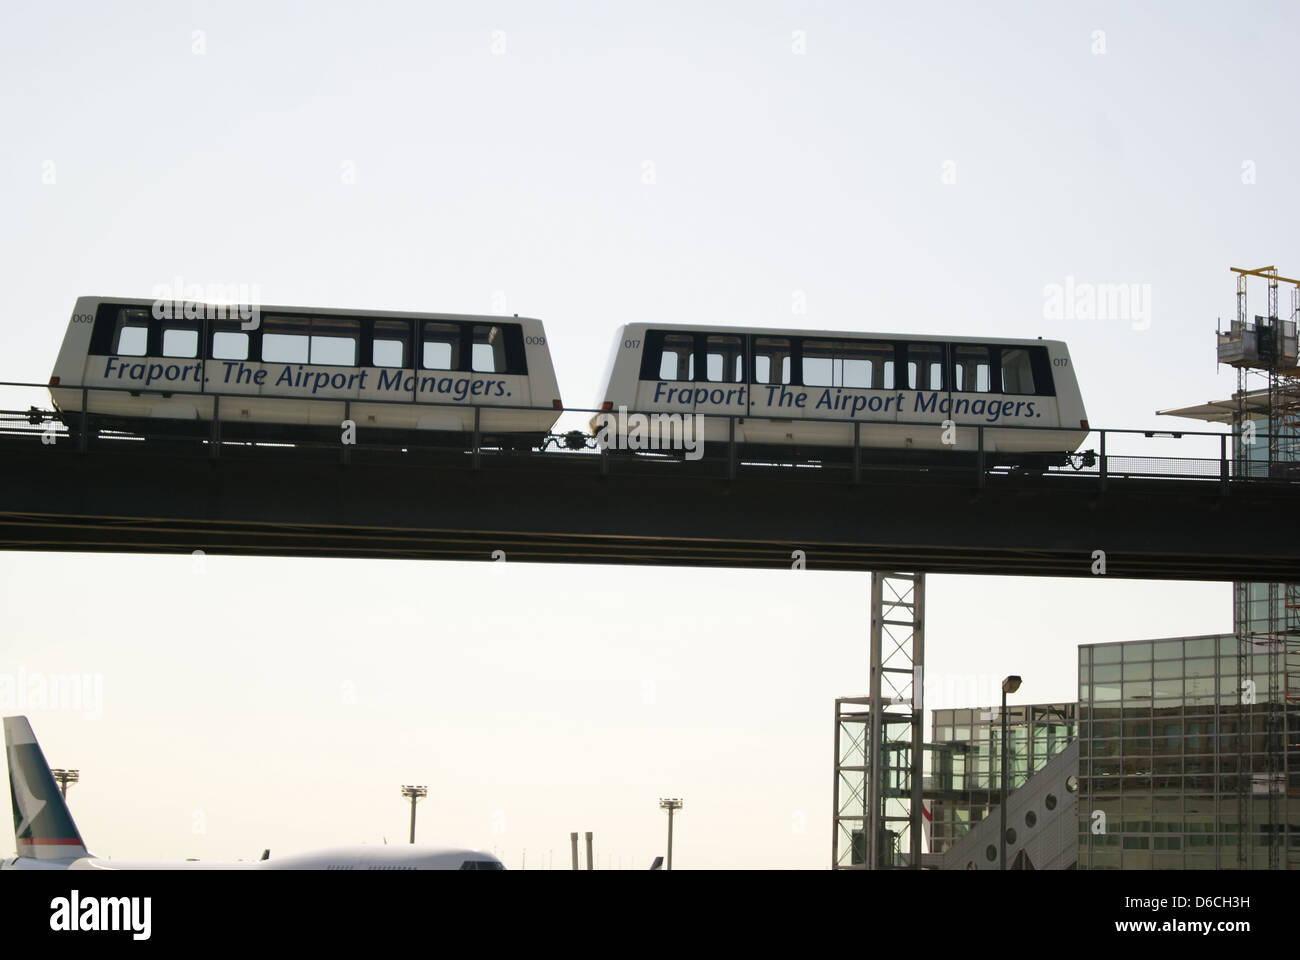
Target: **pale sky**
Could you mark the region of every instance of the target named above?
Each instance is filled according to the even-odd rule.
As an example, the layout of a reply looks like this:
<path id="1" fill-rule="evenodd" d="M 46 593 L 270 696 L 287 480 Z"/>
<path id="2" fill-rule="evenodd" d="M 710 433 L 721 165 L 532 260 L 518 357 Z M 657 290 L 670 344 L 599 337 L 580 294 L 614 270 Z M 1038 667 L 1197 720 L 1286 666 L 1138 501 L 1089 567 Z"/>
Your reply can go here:
<path id="1" fill-rule="evenodd" d="M 581 3 L 27 5 L 10 10 L 0 41 L 0 253 L 8 299 L 0 318 L 0 379 L 45 382 L 78 294 L 144 297 L 170 282 L 248 287 L 263 303 L 536 316 L 545 322 L 565 402 L 592 406 L 617 324 L 680 322 L 1067 340 L 1093 426 L 1172 428 L 1153 411 L 1227 396 L 1234 378 L 1213 362 L 1215 319 L 1234 313 L 1232 266 L 1300 268 L 1291 226 L 1297 134 L 1281 106 L 1295 86 L 1296 9 L 1286 4 L 942 4 L 770 3 L 623 5 Z M 236 858 L 406 837 L 402 783 L 428 783 L 419 839 L 492 848 L 513 868 L 567 863 L 568 832 L 594 830 L 599 866 L 645 867 L 665 846 L 661 795 L 686 800 L 675 826 L 675 867 L 826 867 L 830 861 L 833 698 L 867 691 L 868 576 L 844 573 L 595 567 L 384 561 L 93 556 L 0 554 L 0 674 L 91 674 L 103 688 L 94 713 L 24 706 L 52 764 L 82 770 L 69 798 L 86 843 L 99 856 Z M 929 579 L 928 670 L 951 690 L 988 689 L 1010 671 L 1026 677 L 1016 702 L 1074 699 L 1077 644 L 1230 630 L 1229 585 L 943 576 Z M 1051 285 L 1136 285 L 1133 315 L 1089 317 L 1049 309 Z M 49 404 L 40 391 L 6 392 L 4 405 Z M 979 704 L 933 697 L 927 708 Z"/>

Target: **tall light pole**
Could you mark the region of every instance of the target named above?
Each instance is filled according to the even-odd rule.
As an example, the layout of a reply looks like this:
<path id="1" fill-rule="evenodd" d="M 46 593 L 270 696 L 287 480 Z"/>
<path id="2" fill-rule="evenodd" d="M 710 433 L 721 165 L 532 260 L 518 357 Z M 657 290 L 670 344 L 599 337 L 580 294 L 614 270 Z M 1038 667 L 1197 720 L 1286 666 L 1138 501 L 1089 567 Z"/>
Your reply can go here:
<path id="1" fill-rule="evenodd" d="M 682 800 L 677 798 L 665 799 L 661 798 L 659 802 L 660 808 L 668 811 L 668 836 L 666 866 L 667 871 L 672 869 L 673 823 L 674 811 L 682 809 L 683 804 Z"/>
<path id="2" fill-rule="evenodd" d="M 57 769 L 51 769 L 51 773 L 54 778 L 60 785 L 63 799 L 66 800 L 67 788 L 69 784 L 74 784 L 79 782 L 79 770 Z"/>
<path id="3" fill-rule="evenodd" d="M 409 799 L 411 804 L 411 812 L 409 844 L 415 844 L 416 806 L 418 800 L 427 796 L 427 787 L 423 785 L 403 785 L 401 789 L 402 796 Z"/>
<path id="4" fill-rule="evenodd" d="M 1008 798 L 1008 754 L 1006 708 L 1007 695 L 1018 690 L 1023 679 L 1017 675 L 1009 675 L 1002 681 L 1001 724 L 1001 765 L 1000 788 L 1000 870 L 1006 871 L 1007 802 Z"/>

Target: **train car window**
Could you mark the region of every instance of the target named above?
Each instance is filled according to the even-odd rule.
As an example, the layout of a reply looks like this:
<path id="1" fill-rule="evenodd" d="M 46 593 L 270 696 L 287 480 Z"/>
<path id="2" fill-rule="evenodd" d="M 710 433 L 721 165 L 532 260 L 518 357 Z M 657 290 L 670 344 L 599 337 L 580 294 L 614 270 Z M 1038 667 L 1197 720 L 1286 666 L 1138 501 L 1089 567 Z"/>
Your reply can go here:
<path id="1" fill-rule="evenodd" d="M 504 324 L 501 328 L 504 339 L 505 363 L 504 372 L 515 375 L 528 375 L 528 367 L 522 326 L 518 324 Z"/>
<path id="2" fill-rule="evenodd" d="M 308 317 L 287 316 L 282 315 L 263 318 L 262 353 L 261 359 L 265 362 L 308 363 L 310 354 L 309 334 L 310 324 Z"/>
<path id="3" fill-rule="evenodd" d="M 508 368 L 505 345 L 505 339 L 501 326 L 475 325 L 472 329 L 471 369 L 476 372 L 506 372 Z"/>
<path id="4" fill-rule="evenodd" d="M 706 337 L 705 366 L 706 379 L 711 382 L 738 383 L 744 382 L 744 353 L 743 340 L 740 336 L 730 335 L 710 335 Z"/>
<path id="5" fill-rule="evenodd" d="M 895 381 L 896 348 L 893 343 L 869 342 L 860 345 L 862 353 L 870 367 L 870 381 L 868 385 L 870 389 L 894 389 Z"/>
<path id="6" fill-rule="evenodd" d="M 957 344 L 952 347 L 954 367 L 954 390 L 958 392 L 989 392 L 991 388 L 991 374 L 992 368 L 989 347 L 980 345 L 967 345 Z"/>
<path id="7" fill-rule="evenodd" d="M 406 367 L 408 362 L 410 334 L 410 324 L 405 321 L 389 320 L 375 320 L 372 347 L 372 364 L 377 367 L 392 367 L 401 368 Z"/>
<path id="8" fill-rule="evenodd" d="M 113 353 L 117 355 L 130 356 L 145 356 L 147 351 L 149 311 L 143 310 L 124 310 L 120 311 L 113 337 Z"/>
<path id="9" fill-rule="evenodd" d="M 755 369 L 755 382 L 761 384 L 774 384 L 789 385 L 792 380 L 792 361 L 791 346 L 789 338 L 773 337 L 756 337 L 754 341 Z"/>
<path id="10" fill-rule="evenodd" d="M 803 343 L 802 356 L 803 384 L 809 386 L 832 386 L 833 356 L 828 341 L 805 340 Z"/>
<path id="11" fill-rule="evenodd" d="M 423 369 L 446 370 L 457 369 L 460 355 L 461 329 L 457 324 L 429 321 L 423 323 L 421 360 Z"/>
<path id="12" fill-rule="evenodd" d="M 859 341 L 804 340 L 803 345 L 803 384 L 809 386 L 826 386 L 860 388 L 869 388 L 871 384 L 871 366 L 869 357 L 864 349 L 868 344 Z"/>
<path id="13" fill-rule="evenodd" d="M 183 327 L 169 326 L 164 327 L 162 334 L 162 353 L 164 357 L 193 358 L 198 355 L 199 333 L 197 326 Z"/>
<path id="14" fill-rule="evenodd" d="M 1032 372 L 1037 395 L 1050 396 L 1056 396 L 1055 385 L 1050 356 L 1046 347 L 1034 346 L 1029 348 Z"/>
<path id="15" fill-rule="evenodd" d="M 1029 349 L 1023 348 L 1004 348 L 1001 352 L 1001 368 L 1002 392 L 1006 394 L 1036 394 Z"/>
<path id="16" fill-rule="evenodd" d="M 917 390 L 945 390 L 943 376 L 944 354 L 944 345 L 935 343 L 914 343 L 908 345 L 907 352 L 908 376 L 908 389 Z"/>
<path id="17" fill-rule="evenodd" d="M 237 320 L 214 321 L 211 346 L 211 358 L 219 360 L 247 361 L 250 356 L 250 334 L 242 330 Z"/>
<path id="18" fill-rule="evenodd" d="M 694 337 L 690 334 L 668 333 L 664 335 L 659 368 L 659 379 L 669 381 L 693 380 L 695 375 Z"/>
<path id="19" fill-rule="evenodd" d="M 324 365 L 357 366 L 360 323 L 356 318 L 339 317 L 316 317 L 311 319 L 310 336 L 310 363 Z"/>

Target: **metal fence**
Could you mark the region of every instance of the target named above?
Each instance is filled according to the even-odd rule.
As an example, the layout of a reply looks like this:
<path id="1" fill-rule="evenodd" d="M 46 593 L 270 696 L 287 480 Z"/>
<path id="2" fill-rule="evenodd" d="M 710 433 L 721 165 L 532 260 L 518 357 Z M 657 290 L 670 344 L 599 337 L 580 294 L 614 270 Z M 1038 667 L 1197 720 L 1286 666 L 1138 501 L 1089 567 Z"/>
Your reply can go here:
<path id="1" fill-rule="evenodd" d="M 62 414 L 50 409 L 50 385 L 0 381 L 0 446 L 40 444 L 61 452 L 146 450 L 153 454 L 212 458 L 289 457 L 335 460 L 340 463 L 434 464 L 472 469 L 557 468 L 654 475 L 695 475 L 734 478 L 745 474 L 783 472 L 802 479 L 819 478 L 840 482 L 957 483 L 981 487 L 994 478 L 1031 478 L 1049 483 L 1058 477 L 1091 478 L 1100 490 L 1113 480 L 1138 479 L 1194 481 L 1226 487 L 1235 483 L 1300 483 L 1300 464 L 1271 464 L 1258 460 L 1236 462 L 1231 432 L 1090 429 L 1078 452 L 1061 451 L 1060 462 L 1038 466 L 1008 465 L 1007 455 L 985 451 L 987 431 L 1058 434 L 1070 428 L 1002 425 L 956 426 L 965 439 L 962 448 L 942 452 L 875 448 L 862 444 L 864 428 L 901 426 L 898 422 L 839 418 L 790 418 L 790 423 L 851 425 L 853 443 L 839 446 L 790 445 L 779 450 L 735 439 L 747 416 L 705 414 L 715 427 L 726 424 L 727 440 L 704 441 L 700 459 L 688 459 L 679 451 L 632 451 L 604 448 L 593 436 L 576 430 L 549 434 L 529 449 L 511 449 L 485 441 L 482 425 L 484 412 L 527 411 L 557 416 L 583 414 L 585 419 L 612 411 L 587 408 L 471 404 L 417 401 L 419 408 L 450 408 L 473 415 L 473 430 L 455 431 L 409 430 L 396 441 L 375 442 L 367 438 L 368 427 L 355 430 L 355 442 L 343 443 L 342 421 L 349 420 L 353 404 L 413 406 L 412 400 L 347 400 L 279 395 L 170 392 L 171 397 L 191 395 L 214 401 L 216 415 L 205 422 L 140 418 L 125 426 L 109 426 L 93 408 L 94 395 L 111 392 L 140 394 L 139 389 L 106 387 L 57 387 L 81 392 L 81 410 Z M 258 436 L 227 414 L 234 400 L 260 399 L 337 407 L 343 415 L 333 440 L 325 427 L 307 435 L 301 425 L 260 423 Z M 1260 451 L 1268 451 L 1269 436 L 1260 433 L 1253 438 Z M 628 415 L 662 416 L 663 411 L 627 411 Z M 939 422 L 924 427 L 943 429 Z"/>

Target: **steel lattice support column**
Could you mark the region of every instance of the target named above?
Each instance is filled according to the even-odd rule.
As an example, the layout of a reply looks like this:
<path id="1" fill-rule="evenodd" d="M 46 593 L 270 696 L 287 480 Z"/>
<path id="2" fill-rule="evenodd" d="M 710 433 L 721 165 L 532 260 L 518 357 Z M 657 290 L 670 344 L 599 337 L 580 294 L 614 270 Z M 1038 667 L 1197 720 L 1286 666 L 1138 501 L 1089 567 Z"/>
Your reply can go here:
<path id="1" fill-rule="evenodd" d="M 868 864 L 873 870 L 905 866 L 917 867 L 921 864 L 923 755 L 924 574 L 872 572 L 871 660 L 868 706 L 870 721 L 867 767 L 868 821 L 866 835 Z"/>
<path id="2" fill-rule="evenodd" d="M 924 602 L 924 574 L 872 572 L 869 697 L 840 698 L 836 702 L 834 807 L 832 867 L 861 869 L 920 868 L 922 853 Z"/>

